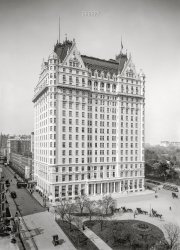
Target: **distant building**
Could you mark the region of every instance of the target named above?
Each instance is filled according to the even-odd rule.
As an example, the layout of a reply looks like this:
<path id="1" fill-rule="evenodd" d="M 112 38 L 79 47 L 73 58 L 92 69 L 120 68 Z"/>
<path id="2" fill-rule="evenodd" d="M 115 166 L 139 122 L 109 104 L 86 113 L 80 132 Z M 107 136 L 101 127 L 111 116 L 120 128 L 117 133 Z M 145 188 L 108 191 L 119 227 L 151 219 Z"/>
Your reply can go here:
<path id="1" fill-rule="evenodd" d="M 166 141 L 161 141 L 160 146 L 167 147 L 171 146 L 176 147 L 180 147 L 180 142 L 176 142 Z"/>
<path id="2" fill-rule="evenodd" d="M 10 144 L 11 150 L 11 152 L 18 154 L 20 154 L 26 156 L 30 156 L 32 155 L 31 150 L 31 139 L 30 137 L 24 138 L 26 137 L 18 137 L 10 139 L 11 141 L 11 146 Z"/>
<path id="3" fill-rule="evenodd" d="M 9 137 L 8 141 L 7 142 L 7 161 L 14 170 L 23 178 L 27 179 L 31 179 L 32 177 L 32 159 L 31 136 L 20 136 L 16 137 Z"/>
<path id="4" fill-rule="evenodd" d="M 17 154 L 12 152 L 10 158 L 10 166 L 23 178 L 27 179 L 31 179 L 32 173 L 32 157 L 24 156 L 20 154 Z"/>
<path id="5" fill-rule="evenodd" d="M 32 175 L 32 179 L 34 179 L 34 132 L 32 132 L 31 135 L 31 146 L 32 160 L 32 169 L 31 173 Z"/>
<path id="6" fill-rule="evenodd" d="M 42 63 L 41 71 L 38 83 L 34 90 L 34 175 L 37 182 L 37 187 L 41 192 L 55 202 L 60 198 L 65 198 L 74 199 L 79 195 L 85 194 L 89 196 L 129 192 L 138 192 L 144 190 L 144 139 L 145 75 L 141 72 L 137 73 L 136 69 L 131 57 L 121 52 L 114 60 L 107 60 L 81 55 L 76 46 L 75 40 L 71 41 L 66 40 L 62 43 L 57 43 L 52 53 L 49 57 L 47 61 Z"/>
<path id="7" fill-rule="evenodd" d="M 0 222 L 1 222 L 4 220 L 2 219 L 6 217 L 6 203 L 5 188 L 5 182 L 2 175 L 2 167 L 0 167 Z"/>
<path id="8" fill-rule="evenodd" d="M 0 155 L 3 156 L 7 157 L 7 145 L 8 135 L 3 135 L 1 132 L 0 139 Z"/>

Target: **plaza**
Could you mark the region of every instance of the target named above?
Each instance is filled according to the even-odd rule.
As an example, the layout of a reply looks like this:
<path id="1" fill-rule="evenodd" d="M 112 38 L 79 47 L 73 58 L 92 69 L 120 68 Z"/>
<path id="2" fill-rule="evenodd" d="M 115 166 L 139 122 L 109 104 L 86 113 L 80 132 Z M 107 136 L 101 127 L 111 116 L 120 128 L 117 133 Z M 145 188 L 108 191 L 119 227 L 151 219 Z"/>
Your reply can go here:
<path id="1" fill-rule="evenodd" d="M 140 208 L 148 212 L 149 215 L 139 214 L 134 217 L 134 213 L 127 213 L 118 212 L 108 219 L 111 220 L 132 220 L 143 221 L 154 225 L 161 229 L 166 237 L 166 233 L 164 227 L 165 224 L 172 223 L 180 227 L 180 213 L 179 215 L 180 202 L 179 198 L 173 199 L 170 191 L 165 190 L 161 189 L 156 193 L 153 191 L 145 190 L 144 192 L 133 194 L 135 193 L 125 194 L 120 197 L 116 197 L 116 204 L 117 208 L 124 207 L 133 209 L 134 212 L 136 208 Z M 95 245 L 99 246 L 102 244 L 102 240 L 96 235 L 88 228 L 83 232 L 87 235 L 91 235 L 91 239 L 93 239 L 93 242 L 98 243 Z M 152 208 L 162 215 L 162 219 L 150 216 L 150 211 Z M 103 249 L 109 249 L 109 246 L 104 242 Z M 156 194 L 159 198 L 154 198 Z M 97 218 L 92 218 L 95 219 Z"/>

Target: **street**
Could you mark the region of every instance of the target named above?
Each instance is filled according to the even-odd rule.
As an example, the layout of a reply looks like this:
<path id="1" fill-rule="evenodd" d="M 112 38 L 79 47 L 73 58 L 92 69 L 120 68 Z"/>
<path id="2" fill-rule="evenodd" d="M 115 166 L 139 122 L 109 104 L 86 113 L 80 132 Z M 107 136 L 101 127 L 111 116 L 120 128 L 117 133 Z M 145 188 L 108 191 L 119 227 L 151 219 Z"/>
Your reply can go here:
<path id="1" fill-rule="evenodd" d="M 10 187 L 8 188 L 10 192 L 13 191 L 15 191 L 17 195 L 17 198 L 15 199 L 14 200 L 22 216 L 24 216 L 40 212 L 44 212 L 46 209 L 42 207 L 39 203 L 29 192 L 26 188 L 20 188 L 18 189 L 16 185 L 17 181 L 14 177 L 13 171 L 9 168 L 11 167 L 6 167 L 2 165 L 4 173 L 5 179 L 7 179 L 8 178 L 10 182 Z M 11 181 L 12 179 L 12 183 Z"/>

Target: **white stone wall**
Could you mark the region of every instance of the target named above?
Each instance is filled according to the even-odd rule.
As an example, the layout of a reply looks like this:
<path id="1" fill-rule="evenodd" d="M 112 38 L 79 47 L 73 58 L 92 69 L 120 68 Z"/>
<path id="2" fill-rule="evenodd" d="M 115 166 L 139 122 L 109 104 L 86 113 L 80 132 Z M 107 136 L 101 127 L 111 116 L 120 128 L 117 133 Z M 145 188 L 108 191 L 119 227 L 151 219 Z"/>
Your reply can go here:
<path id="1" fill-rule="evenodd" d="M 120 193 L 126 190 L 130 192 L 140 191 L 144 189 L 144 93 L 144 78 L 137 75 L 133 77 L 117 75 L 110 78 L 104 78 L 89 74 L 90 72 L 85 67 L 79 68 L 70 66 L 68 62 L 61 64 L 54 56 L 49 58 L 48 63 L 44 69 L 35 91 L 36 100 L 34 104 L 35 116 L 34 125 L 34 173 L 38 188 L 48 196 L 52 195 L 53 199 L 61 197 L 68 197 L 73 198 L 81 193 L 92 195 L 115 192 Z"/>

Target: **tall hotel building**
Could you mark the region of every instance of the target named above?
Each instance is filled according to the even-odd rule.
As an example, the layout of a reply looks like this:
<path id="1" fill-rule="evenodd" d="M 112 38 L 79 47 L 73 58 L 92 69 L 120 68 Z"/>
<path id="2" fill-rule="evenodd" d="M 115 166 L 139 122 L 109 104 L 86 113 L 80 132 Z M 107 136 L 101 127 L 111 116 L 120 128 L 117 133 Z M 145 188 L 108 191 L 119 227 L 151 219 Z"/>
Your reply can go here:
<path id="1" fill-rule="evenodd" d="M 92 197 L 97 195 L 110 194 L 120 194 L 124 192 L 138 192 L 144 190 L 144 107 L 145 77 L 143 73 L 137 73 L 131 57 L 121 52 L 115 59 L 105 60 L 89 56 L 81 55 L 76 46 L 75 40 L 71 41 L 67 40 L 62 43 L 57 43 L 54 48 L 54 52 L 49 57 L 47 61 L 43 61 L 38 83 L 34 90 L 34 95 L 33 99 L 34 107 L 34 177 L 37 182 L 37 187 L 40 191 L 54 202 L 61 198 L 75 199 L 78 195 L 86 194 Z"/>

